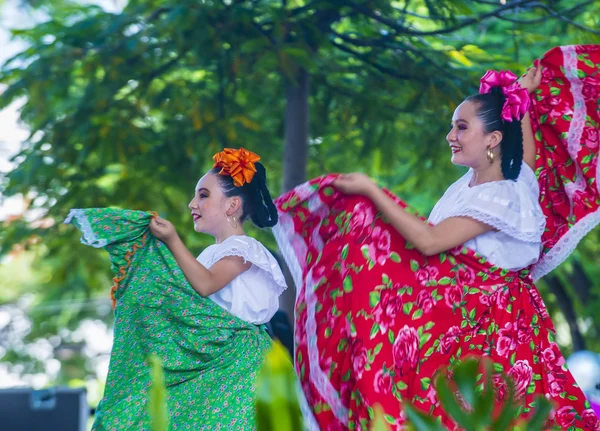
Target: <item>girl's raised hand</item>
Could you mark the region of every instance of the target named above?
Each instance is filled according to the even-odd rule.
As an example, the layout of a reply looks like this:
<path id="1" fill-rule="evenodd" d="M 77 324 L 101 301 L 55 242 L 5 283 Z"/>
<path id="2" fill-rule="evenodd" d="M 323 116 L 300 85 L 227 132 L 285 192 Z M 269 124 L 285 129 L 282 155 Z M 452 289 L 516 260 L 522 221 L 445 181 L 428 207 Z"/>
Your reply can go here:
<path id="1" fill-rule="evenodd" d="M 366 175 L 361 173 L 351 173 L 349 174 L 342 174 L 337 177 L 333 184 L 338 190 L 345 194 L 354 194 L 358 195 L 369 196 L 372 192 L 378 188 L 377 184 L 370 178 Z"/>
<path id="2" fill-rule="evenodd" d="M 167 220 L 159 217 L 151 219 L 150 225 L 150 229 L 153 235 L 164 243 L 168 245 L 173 239 L 177 238 L 177 233 L 175 228 L 173 224 Z"/>

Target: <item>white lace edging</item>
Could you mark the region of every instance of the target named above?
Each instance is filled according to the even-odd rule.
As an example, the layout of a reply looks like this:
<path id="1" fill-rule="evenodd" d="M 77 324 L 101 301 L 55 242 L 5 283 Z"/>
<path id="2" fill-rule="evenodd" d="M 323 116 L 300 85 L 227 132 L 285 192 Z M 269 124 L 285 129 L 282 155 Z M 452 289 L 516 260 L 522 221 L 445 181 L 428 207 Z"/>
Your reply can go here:
<path id="1" fill-rule="evenodd" d="M 300 287 L 302 284 L 302 270 L 299 263 L 300 259 L 305 258 L 305 256 L 297 257 L 291 244 L 290 236 L 295 234 L 292 227 L 284 226 L 289 220 L 288 216 L 284 214 L 279 214 L 279 222 L 272 229 L 278 247 L 290 271 L 295 287 L 295 304 L 296 306 L 300 291 Z"/>
<path id="2" fill-rule="evenodd" d="M 225 257 L 232 256 L 240 257 L 244 259 L 244 263 L 249 262 L 266 272 L 271 276 L 277 285 L 277 294 L 280 295 L 283 291 L 287 289 L 287 284 L 278 264 L 274 258 L 270 256 L 264 256 L 265 252 L 264 250 L 260 250 L 260 252 L 263 256 L 257 256 L 251 257 L 249 250 L 240 247 L 230 246 L 225 249 L 217 250 L 212 258 L 211 266 L 218 261 Z M 273 268 L 274 265 L 276 269 Z"/>
<path id="3" fill-rule="evenodd" d="M 289 269 L 296 288 L 296 299 L 295 304 L 296 306 L 302 285 L 302 271 L 300 267 L 299 261 L 302 257 L 295 255 L 291 239 L 293 235 L 296 235 L 293 229 L 289 226 L 291 221 L 288 215 L 284 213 L 279 213 L 279 223 L 273 227 L 272 230 L 280 251 Z M 300 384 L 299 380 L 297 380 L 296 387 L 296 391 L 298 398 L 301 412 L 303 416 L 305 429 L 309 431 L 318 431 L 320 430 L 312 411 L 308 404 L 305 394 Z M 295 371 L 297 368 L 296 360 L 297 356 L 296 351 L 296 344 L 294 341 L 294 356 L 293 360 Z"/>
<path id="4" fill-rule="evenodd" d="M 585 190 L 587 184 L 584 178 L 582 170 L 577 160 L 577 155 L 581 148 L 581 139 L 585 123 L 587 109 L 582 91 L 583 85 L 581 80 L 578 75 L 576 47 L 572 45 L 560 47 L 563 54 L 564 62 L 565 75 L 571 86 L 571 93 L 574 101 L 573 108 L 573 116 L 570 122 L 567 137 L 567 150 L 576 168 L 576 181 L 565 185 L 565 192 L 569 200 L 572 214 L 574 206 L 573 198 L 576 192 Z"/>
<path id="5" fill-rule="evenodd" d="M 310 370 L 314 386 L 318 389 L 320 394 L 330 407 L 333 414 L 343 425 L 348 426 L 349 413 L 347 408 L 343 406 L 339 395 L 329 379 L 328 374 L 321 369 L 320 364 L 320 354 L 317 343 L 317 327 L 316 310 L 318 302 L 314 291 L 316 284 L 312 276 L 312 270 L 306 275 L 306 287 L 305 292 L 306 296 L 307 318 L 306 330 L 308 341 L 308 353 L 310 360 Z"/>
<path id="6" fill-rule="evenodd" d="M 295 387 L 300 409 L 304 419 L 303 423 L 305 431 L 320 431 L 320 427 L 318 425 L 310 407 L 309 406 L 307 401 L 303 390 L 298 379 L 297 378 Z"/>
<path id="7" fill-rule="evenodd" d="M 571 91 L 574 102 L 574 111 L 572 120 L 569 128 L 567 142 L 567 149 L 577 169 L 577 180 L 570 191 L 565 189 L 571 205 L 573 210 L 573 196 L 575 191 L 585 189 L 585 181 L 576 160 L 580 148 L 581 137 L 585 123 L 585 103 L 582 93 L 582 83 L 577 74 L 577 54 L 575 45 L 561 47 L 564 60 L 565 75 L 571 85 Z M 549 252 L 545 255 L 533 266 L 531 274 L 534 281 L 538 280 L 555 269 L 568 258 L 583 238 L 595 227 L 600 223 L 600 208 L 587 215 L 581 219 L 564 235 L 560 238 Z M 596 171 L 596 184 L 600 192 L 600 163 Z"/>
<path id="8" fill-rule="evenodd" d="M 541 242 L 541 237 L 545 228 L 545 218 L 536 219 L 537 227 L 536 225 L 537 230 L 534 232 L 524 232 L 519 230 L 514 226 L 507 223 L 501 219 L 475 210 L 470 208 L 466 208 L 451 213 L 445 216 L 445 220 L 452 217 L 468 217 L 488 225 L 520 241 L 536 243 L 537 242 Z"/>
<path id="9" fill-rule="evenodd" d="M 82 234 L 80 241 L 83 244 L 97 248 L 101 248 L 105 247 L 108 243 L 108 239 L 101 239 L 97 237 L 92 228 L 92 226 L 89 220 L 85 214 L 83 209 L 71 209 L 63 223 L 66 224 L 71 224 L 74 218 L 78 223 Z"/>
<path id="10" fill-rule="evenodd" d="M 600 223 L 600 208 L 594 212 L 587 215 L 580 220 L 564 235 L 559 240 L 548 253 L 544 256 L 533 266 L 531 274 L 534 281 L 538 280 L 545 275 L 549 273 L 557 267 L 568 258 L 570 254 L 574 251 L 580 241 L 595 227 Z"/>

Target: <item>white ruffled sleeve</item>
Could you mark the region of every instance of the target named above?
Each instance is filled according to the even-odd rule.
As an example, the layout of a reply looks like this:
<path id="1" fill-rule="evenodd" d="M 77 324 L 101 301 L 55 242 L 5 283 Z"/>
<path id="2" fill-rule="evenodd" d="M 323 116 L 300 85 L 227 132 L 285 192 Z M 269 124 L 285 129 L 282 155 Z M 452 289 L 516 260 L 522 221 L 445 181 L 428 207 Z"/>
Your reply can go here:
<path id="1" fill-rule="evenodd" d="M 540 242 L 545 226 L 545 219 L 538 201 L 539 189 L 535 175 L 529 166 L 523 163 L 521 173 L 517 181 L 499 181 L 487 183 L 469 188 L 465 188 L 463 193 L 458 196 L 458 200 L 449 213 L 444 214 L 444 218 L 463 216 L 472 218 L 488 225 L 518 240 L 528 242 Z"/>
<path id="2" fill-rule="evenodd" d="M 238 256 L 244 258 L 244 263 L 250 262 L 264 273 L 272 283 L 273 290 L 279 295 L 288 287 L 280 267 L 277 261 L 269 251 L 258 241 L 252 238 L 245 236 L 236 236 L 229 238 L 221 244 L 218 245 L 212 257 L 211 266 L 218 261 L 227 256 Z"/>
<path id="3" fill-rule="evenodd" d="M 246 236 L 234 236 L 228 238 L 220 244 L 215 244 L 208 249 L 206 254 L 199 257 L 200 262 L 210 267 L 223 258 L 230 256 L 237 256 L 243 258 L 245 262 L 251 262 L 253 266 L 232 280 L 231 283 L 209 297 L 219 305 L 238 317 L 250 323 L 259 324 L 267 323 L 279 309 L 279 296 L 287 287 L 285 279 L 278 263 L 271 253 L 258 241 Z"/>

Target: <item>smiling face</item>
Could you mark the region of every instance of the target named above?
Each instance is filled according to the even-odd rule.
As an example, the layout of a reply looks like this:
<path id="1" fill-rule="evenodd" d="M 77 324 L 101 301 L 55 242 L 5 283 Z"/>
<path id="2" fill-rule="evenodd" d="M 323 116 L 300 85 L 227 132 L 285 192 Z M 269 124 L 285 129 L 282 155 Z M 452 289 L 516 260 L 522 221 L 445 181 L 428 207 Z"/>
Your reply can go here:
<path id="1" fill-rule="evenodd" d="M 225 228 L 229 223 L 227 219 L 228 211 L 231 211 L 233 198 L 229 198 L 225 196 L 220 186 L 216 174 L 208 173 L 202 177 L 196 185 L 194 197 L 188 205 L 191 211 L 193 219 L 195 232 L 206 233 L 215 236 Z"/>
<path id="2" fill-rule="evenodd" d="M 446 138 L 450 146 L 452 153 L 452 163 L 458 165 L 473 168 L 477 168 L 488 162 L 486 152 L 488 147 L 495 148 L 500 142 L 502 138 L 502 134 L 497 131 L 490 133 L 485 133 L 484 124 L 478 116 L 478 103 L 468 100 L 457 107 L 452 118 L 452 128 Z"/>

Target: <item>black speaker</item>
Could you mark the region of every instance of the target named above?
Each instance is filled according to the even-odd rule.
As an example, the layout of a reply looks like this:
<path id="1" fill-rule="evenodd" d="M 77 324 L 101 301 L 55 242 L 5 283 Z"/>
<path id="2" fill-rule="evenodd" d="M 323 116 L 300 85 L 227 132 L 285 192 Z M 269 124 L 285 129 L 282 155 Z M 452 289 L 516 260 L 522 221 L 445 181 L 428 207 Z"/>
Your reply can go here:
<path id="1" fill-rule="evenodd" d="M 87 401 L 85 388 L 74 389 L 57 387 L 40 390 L 35 390 L 27 388 L 0 389 L 0 430 L 5 431 L 85 431 L 90 410 Z"/>

